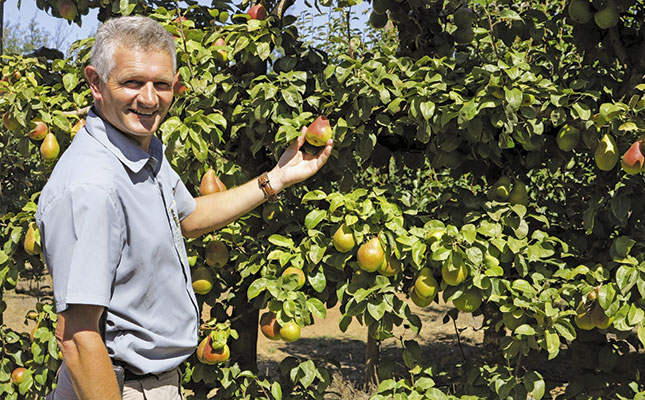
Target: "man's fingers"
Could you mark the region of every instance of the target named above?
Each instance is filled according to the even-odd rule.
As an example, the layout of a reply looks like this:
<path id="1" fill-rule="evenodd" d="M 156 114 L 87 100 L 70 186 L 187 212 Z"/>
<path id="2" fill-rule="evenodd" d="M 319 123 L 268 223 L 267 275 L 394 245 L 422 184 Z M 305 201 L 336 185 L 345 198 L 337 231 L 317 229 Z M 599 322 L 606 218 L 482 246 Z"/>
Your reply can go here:
<path id="1" fill-rule="evenodd" d="M 326 163 L 330 156 L 333 148 L 334 143 L 332 139 L 329 139 L 323 149 L 318 153 L 317 157 L 320 163 L 320 167 L 321 167 Z"/>

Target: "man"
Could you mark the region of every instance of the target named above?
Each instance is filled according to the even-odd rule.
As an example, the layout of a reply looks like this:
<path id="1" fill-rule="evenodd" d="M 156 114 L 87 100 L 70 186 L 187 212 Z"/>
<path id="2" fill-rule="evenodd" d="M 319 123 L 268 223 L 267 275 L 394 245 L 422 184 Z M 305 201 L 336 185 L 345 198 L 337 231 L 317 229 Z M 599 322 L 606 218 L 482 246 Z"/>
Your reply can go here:
<path id="1" fill-rule="evenodd" d="M 256 207 L 279 191 L 316 173 L 330 156 L 333 145 L 331 139 L 316 157 L 299 151 L 304 142 L 303 135 L 286 150 L 271 171 L 239 187 L 194 199 L 166 160 L 161 142 L 154 135 L 171 105 L 176 74 L 174 38 L 160 25 L 147 17 L 123 17 L 107 21 L 98 30 L 89 65 L 85 71 L 95 103 L 86 120 L 86 127 L 78 132 L 72 144 L 58 162 L 40 197 L 37 216 L 46 261 L 53 280 L 58 319 L 56 336 L 64 358 L 55 391 L 48 397 L 55 400 L 80 399 L 121 399 L 112 364 L 124 366 L 127 373 L 122 399 L 180 399 L 178 366 L 195 350 L 198 337 L 199 312 L 192 288 L 188 263 L 182 236 L 195 237 L 222 227 Z M 99 320 L 106 309 L 105 342 L 101 336 Z"/>

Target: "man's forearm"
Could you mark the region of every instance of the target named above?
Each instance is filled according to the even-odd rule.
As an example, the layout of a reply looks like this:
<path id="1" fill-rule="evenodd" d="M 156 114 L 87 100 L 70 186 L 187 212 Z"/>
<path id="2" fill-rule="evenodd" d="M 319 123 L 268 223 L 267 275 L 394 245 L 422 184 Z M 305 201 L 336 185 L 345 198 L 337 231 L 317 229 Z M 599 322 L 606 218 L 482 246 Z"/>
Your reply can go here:
<path id="1" fill-rule="evenodd" d="M 90 331 L 82 331 L 76 333 L 70 340 L 60 343 L 66 365 L 76 393 L 80 400 L 120 400 L 121 396 L 109 356 L 100 335 L 96 332 Z"/>
<path id="2" fill-rule="evenodd" d="M 182 231 L 185 236 L 190 237 L 196 237 L 201 235 L 223 227 L 252 210 L 265 201 L 262 189 L 259 187 L 257 179 L 252 180 L 240 186 L 224 191 L 196 198 L 196 207 L 193 213 L 182 221 Z M 273 176 L 273 170 L 269 174 L 269 179 L 273 188 L 276 192 L 282 190 L 282 186 L 278 179 Z"/>

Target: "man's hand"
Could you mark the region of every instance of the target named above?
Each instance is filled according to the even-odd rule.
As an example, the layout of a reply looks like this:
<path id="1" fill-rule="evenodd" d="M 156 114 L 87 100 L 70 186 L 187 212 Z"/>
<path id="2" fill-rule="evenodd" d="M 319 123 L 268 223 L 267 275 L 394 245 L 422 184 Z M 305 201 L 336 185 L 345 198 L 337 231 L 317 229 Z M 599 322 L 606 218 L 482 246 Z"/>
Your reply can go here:
<path id="1" fill-rule="evenodd" d="M 112 364 L 98 329 L 98 324 L 104 308 L 100 306 L 88 305 L 70 305 L 68 309 L 58 314 L 58 322 L 55 334 L 76 393 L 79 400 L 117 400 L 121 397 Z"/>
<path id="2" fill-rule="evenodd" d="M 278 191 L 309 178 L 322 168 L 329 158 L 333 147 L 333 141 L 331 138 L 316 156 L 299 150 L 305 144 L 305 138 L 306 126 L 301 129 L 301 135 L 287 148 L 281 156 L 276 166 L 269 174 L 273 188 Z"/>

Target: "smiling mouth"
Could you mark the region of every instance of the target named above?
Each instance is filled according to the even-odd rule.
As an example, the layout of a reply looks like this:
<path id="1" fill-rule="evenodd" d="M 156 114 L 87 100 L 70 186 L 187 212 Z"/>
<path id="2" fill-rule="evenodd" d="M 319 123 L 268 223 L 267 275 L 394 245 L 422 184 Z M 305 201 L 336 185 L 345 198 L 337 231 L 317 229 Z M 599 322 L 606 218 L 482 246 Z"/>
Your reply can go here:
<path id="1" fill-rule="evenodd" d="M 131 109 L 130 110 L 131 112 L 137 115 L 145 117 L 149 117 L 153 116 L 157 114 L 157 111 L 153 111 L 149 113 L 142 112 Z"/>

